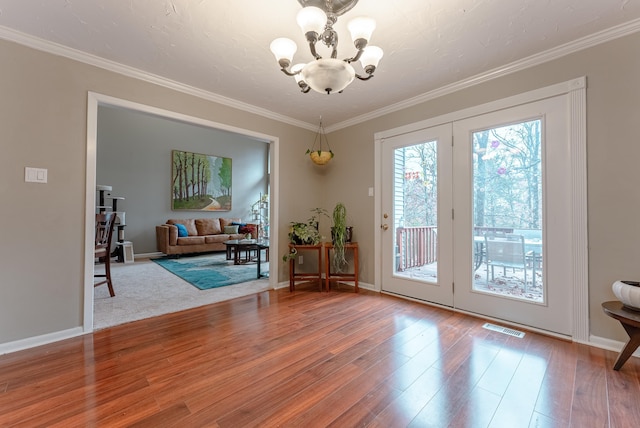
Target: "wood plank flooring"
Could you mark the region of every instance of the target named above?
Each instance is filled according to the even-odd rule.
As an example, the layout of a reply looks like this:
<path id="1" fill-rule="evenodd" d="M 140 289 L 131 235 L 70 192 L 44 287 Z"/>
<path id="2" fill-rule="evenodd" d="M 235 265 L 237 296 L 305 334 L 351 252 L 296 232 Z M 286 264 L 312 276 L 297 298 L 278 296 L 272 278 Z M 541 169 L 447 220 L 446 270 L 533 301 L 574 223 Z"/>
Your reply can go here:
<path id="1" fill-rule="evenodd" d="M 318 292 L 315 284 L 302 284 L 292 294 L 286 288 L 123 325 L 38 348 L 0 356 L 0 427 L 82 427 L 86 426 L 195 427 L 635 427 L 640 426 L 640 360 L 632 357 L 619 372 L 611 370 L 617 354 L 528 332 L 522 339 L 483 329 L 482 320 L 388 296 L 362 291 L 357 295 L 347 286 L 325 293 Z"/>

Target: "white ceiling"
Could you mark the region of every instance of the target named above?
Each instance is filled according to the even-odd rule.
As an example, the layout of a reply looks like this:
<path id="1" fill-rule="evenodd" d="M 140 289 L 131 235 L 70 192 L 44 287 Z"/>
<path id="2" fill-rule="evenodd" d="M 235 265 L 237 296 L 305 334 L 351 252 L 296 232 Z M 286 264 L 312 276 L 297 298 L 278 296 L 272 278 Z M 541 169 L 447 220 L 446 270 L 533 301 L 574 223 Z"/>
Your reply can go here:
<path id="1" fill-rule="evenodd" d="M 356 80 L 340 94 L 300 93 L 293 79 L 282 74 L 268 47 L 276 37 L 290 37 L 299 47 L 293 63 L 307 62 L 312 59 L 295 18 L 301 5 L 295 0 L 0 0 L 0 37 L 23 42 L 26 34 L 207 92 L 210 96 L 238 101 L 284 116 L 285 121 L 317 127 L 320 114 L 326 127 L 373 115 L 380 110 L 460 81 L 469 80 L 526 58 L 546 52 L 614 27 L 627 28 L 640 18 L 640 0 L 362 0 L 335 24 L 342 40 L 338 47 L 339 59 L 355 54 L 345 23 L 354 16 L 367 15 L 378 21 L 371 43 L 381 47 L 385 53 L 374 78 L 366 82 Z M 319 53 L 329 56 L 323 45 Z"/>

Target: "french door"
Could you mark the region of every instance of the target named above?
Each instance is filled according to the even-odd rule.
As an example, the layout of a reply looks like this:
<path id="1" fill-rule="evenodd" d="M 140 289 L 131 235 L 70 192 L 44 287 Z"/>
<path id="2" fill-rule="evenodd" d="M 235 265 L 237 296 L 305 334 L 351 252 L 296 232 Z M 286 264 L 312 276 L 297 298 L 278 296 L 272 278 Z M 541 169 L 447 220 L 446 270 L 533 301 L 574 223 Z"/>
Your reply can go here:
<path id="1" fill-rule="evenodd" d="M 381 144 L 381 202 L 382 290 L 418 299 L 454 307 L 466 311 L 567 335 L 571 334 L 571 201 L 570 153 L 567 126 L 567 96 L 558 96 L 384 139 Z"/>
<path id="2" fill-rule="evenodd" d="M 382 290 L 448 306 L 453 306 L 452 209 L 452 124 L 445 124 L 391 138 L 383 142 L 381 156 L 384 161 L 382 168 Z"/>

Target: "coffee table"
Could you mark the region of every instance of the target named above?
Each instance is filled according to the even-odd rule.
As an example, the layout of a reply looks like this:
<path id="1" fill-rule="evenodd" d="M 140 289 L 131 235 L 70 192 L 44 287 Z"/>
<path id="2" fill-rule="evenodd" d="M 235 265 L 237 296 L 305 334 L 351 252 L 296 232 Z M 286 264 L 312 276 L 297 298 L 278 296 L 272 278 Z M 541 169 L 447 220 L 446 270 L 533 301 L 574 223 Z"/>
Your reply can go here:
<path id="1" fill-rule="evenodd" d="M 243 239 L 241 240 L 233 240 L 225 241 L 224 243 L 227 247 L 227 259 L 230 259 L 231 252 L 233 252 L 233 259 L 235 265 L 246 263 L 254 261 L 257 262 L 257 280 L 268 275 L 261 273 L 261 264 L 262 260 L 261 258 L 262 250 L 266 250 L 266 262 L 269 258 L 269 240 Z M 257 251 L 257 257 L 254 259 L 251 258 L 251 251 Z M 240 255 L 244 252 L 245 255 L 244 260 Z"/>

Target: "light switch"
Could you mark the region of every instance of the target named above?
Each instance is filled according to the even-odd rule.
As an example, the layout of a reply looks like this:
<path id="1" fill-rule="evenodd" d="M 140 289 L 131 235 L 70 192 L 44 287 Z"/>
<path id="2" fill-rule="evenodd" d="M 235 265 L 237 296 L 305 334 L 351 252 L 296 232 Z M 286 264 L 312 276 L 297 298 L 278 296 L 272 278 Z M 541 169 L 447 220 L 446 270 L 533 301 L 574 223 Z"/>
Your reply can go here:
<path id="1" fill-rule="evenodd" d="M 39 168 L 25 167 L 25 182 L 47 183 L 47 175 L 48 169 Z"/>
<path id="2" fill-rule="evenodd" d="M 368 190 L 368 195 L 369 197 L 373 197 L 374 195 L 374 189 L 373 187 L 369 187 Z"/>

